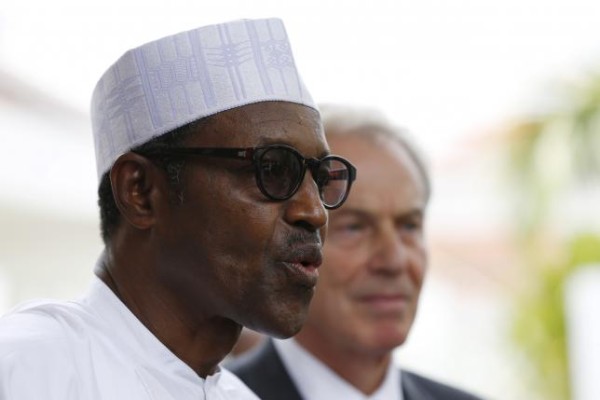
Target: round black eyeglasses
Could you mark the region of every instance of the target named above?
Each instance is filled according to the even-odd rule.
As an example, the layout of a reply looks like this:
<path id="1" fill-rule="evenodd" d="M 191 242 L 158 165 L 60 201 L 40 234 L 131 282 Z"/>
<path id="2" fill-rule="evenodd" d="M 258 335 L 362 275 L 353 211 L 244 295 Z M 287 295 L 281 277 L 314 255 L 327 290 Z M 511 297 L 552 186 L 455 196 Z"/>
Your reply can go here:
<path id="1" fill-rule="evenodd" d="M 341 206 L 347 198 L 352 184 L 356 177 L 356 169 L 347 159 L 334 155 L 328 155 L 320 159 L 312 158 L 306 158 L 292 147 L 285 145 L 270 145 L 262 147 L 240 148 L 199 148 L 193 147 L 165 148 L 140 152 L 141 155 L 190 156 L 204 156 L 248 160 L 253 163 L 258 188 L 267 198 L 277 201 L 282 201 L 291 198 L 298 190 L 302 183 L 307 169 L 309 169 L 318 188 L 321 199 L 326 209 L 335 209 Z"/>

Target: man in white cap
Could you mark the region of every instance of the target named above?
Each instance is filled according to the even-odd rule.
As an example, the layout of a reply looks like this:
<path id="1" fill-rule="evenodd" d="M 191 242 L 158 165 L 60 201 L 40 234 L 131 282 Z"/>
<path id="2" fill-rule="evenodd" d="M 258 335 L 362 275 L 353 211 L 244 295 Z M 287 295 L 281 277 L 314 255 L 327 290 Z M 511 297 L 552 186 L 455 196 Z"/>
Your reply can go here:
<path id="1" fill-rule="evenodd" d="M 290 337 L 302 327 L 317 279 L 328 211 L 343 204 L 356 173 L 349 161 L 330 155 L 316 108 L 297 73 L 282 21 L 275 19 L 238 21 L 205 27 L 167 37 L 128 51 L 103 74 L 94 91 L 91 110 L 97 160 L 102 230 L 105 249 L 96 266 L 96 278 L 85 297 L 71 302 L 40 302 L 23 305 L 0 319 L 0 400 L 115 399 L 256 399 L 255 395 L 234 376 L 217 365 L 232 349 L 243 325 L 276 337 Z"/>
<path id="2" fill-rule="evenodd" d="M 361 108 L 328 106 L 321 109 L 325 134 L 333 152 L 352 159 L 361 172 L 344 207 L 330 213 L 327 242 L 324 246 L 324 261 L 315 297 L 311 304 L 307 321 L 298 335 L 288 340 L 268 340 L 261 346 L 230 364 L 231 369 L 263 400 L 326 400 L 333 399 L 356 400 L 476 400 L 474 396 L 457 389 L 396 367 L 391 359 L 394 349 L 405 343 L 415 317 L 427 264 L 427 251 L 424 232 L 426 210 L 430 194 L 429 175 L 422 159 L 403 131 L 394 127 L 375 111 Z"/>

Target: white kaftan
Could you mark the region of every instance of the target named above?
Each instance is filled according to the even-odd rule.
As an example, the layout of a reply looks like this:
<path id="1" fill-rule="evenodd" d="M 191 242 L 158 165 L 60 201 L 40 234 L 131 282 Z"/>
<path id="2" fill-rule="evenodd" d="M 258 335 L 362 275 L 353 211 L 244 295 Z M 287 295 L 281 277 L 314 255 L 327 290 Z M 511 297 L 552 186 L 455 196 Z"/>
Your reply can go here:
<path id="1" fill-rule="evenodd" d="M 87 295 L 78 301 L 60 302 L 30 302 L 19 307 L 0 319 L 0 400 L 188 400 L 258 399 L 240 380 L 227 370 L 221 369 L 216 373 L 203 379 L 158 340 L 130 311 L 100 279 L 95 278 Z"/>

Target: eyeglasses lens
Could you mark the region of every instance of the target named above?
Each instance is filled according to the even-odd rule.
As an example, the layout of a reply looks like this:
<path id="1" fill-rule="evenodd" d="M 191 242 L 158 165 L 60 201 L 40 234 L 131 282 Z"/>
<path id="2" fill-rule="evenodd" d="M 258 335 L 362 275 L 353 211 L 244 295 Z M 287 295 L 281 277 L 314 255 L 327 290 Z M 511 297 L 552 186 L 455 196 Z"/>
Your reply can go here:
<path id="1" fill-rule="evenodd" d="M 260 173 L 263 189 L 274 199 L 285 199 L 292 195 L 298 188 L 304 175 L 304 164 L 299 155 L 286 148 L 268 148 L 259 157 Z M 318 168 L 313 175 L 319 189 L 321 198 L 326 207 L 336 207 L 344 198 L 348 189 L 349 181 L 349 173 L 347 165 L 343 162 L 335 158 L 326 157 L 319 163 Z"/>
<path id="2" fill-rule="evenodd" d="M 346 164 L 336 159 L 326 159 L 321 162 L 318 175 L 316 179 L 321 192 L 321 197 L 325 205 L 331 207 L 336 207 L 344 198 L 348 188 L 349 176 L 349 172 Z"/>
<path id="3" fill-rule="evenodd" d="M 301 161 L 295 153 L 283 148 L 272 148 L 266 150 L 260 158 L 260 174 L 264 190 L 271 196 L 277 199 L 282 199 L 286 198 L 294 191 L 300 183 L 300 178 L 303 171 L 303 166 Z"/>

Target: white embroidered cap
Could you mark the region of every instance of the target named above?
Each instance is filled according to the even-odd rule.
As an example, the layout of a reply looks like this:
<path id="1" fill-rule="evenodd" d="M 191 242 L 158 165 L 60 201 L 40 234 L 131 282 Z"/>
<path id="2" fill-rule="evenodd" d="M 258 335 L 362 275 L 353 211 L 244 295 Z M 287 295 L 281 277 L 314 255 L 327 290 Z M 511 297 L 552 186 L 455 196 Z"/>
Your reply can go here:
<path id="1" fill-rule="evenodd" d="M 92 129 L 94 137 L 98 178 L 108 171 L 120 155 L 152 139 L 195 120 L 232 108 L 263 101 L 287 101 L 302 104 L 317 109 L 297 71 L 283 22 L 278 19 L 260 19 L 256 20 L 242 20 L 202 27 L 194 30 L 183 32 L 148 43 L 126 52 L 102 75 L 93 92 L 91 106 Z"/>

